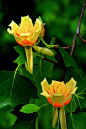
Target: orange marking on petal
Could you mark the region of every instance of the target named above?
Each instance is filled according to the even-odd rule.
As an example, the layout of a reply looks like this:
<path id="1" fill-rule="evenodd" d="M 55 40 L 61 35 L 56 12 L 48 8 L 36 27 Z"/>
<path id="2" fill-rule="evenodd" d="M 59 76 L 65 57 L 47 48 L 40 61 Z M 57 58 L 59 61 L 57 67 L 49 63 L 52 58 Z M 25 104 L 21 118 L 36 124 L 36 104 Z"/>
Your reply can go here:
<path id="1" fill-rule="evenodd" d="M 66 105 L 72 100 L 70 98 L 68 101 L 63 104 Z"/>
<path id="2" fill-rule="evenodd" d="M 23 45 L 24 44 L 20 43 L 16 40 L 16 41 L 19 45 Z"/>
<path id="3" fill-rule="evenodd" d="M 62 107 L 62 105 L 57 102 L 58 103 L 53 104 L 53 106 L 58 107 Z"/>
<path id="4" fill-rule="evenodd" d="M 56 80 L 54 83 L 54 86 L 55 94 L 57 89 L 58 89 Z"/>
<path id="5" fill-rule="evenodd" d="M 53 90 L 54 95 L 55 94 L 55 90 Z"/>
<path id="6" fill-rule="evenodd" d="M 24 44 L 28 44 L 32 45 L 36 43 L 37 41 L 37 39 L 32 43 L 28 40 L 26 38 L 21 42 Z"/>
<path id="7" fill-rule="evenodd" d="M 50 99 L 50 97 L 47 98 L 47 99 L 50 104 L 52 104 L 52 103 Z"/>
<path id="8" fill-rule="evenodd" d="M 19 37 L 21 36 L 17 33 L 15 34 Z"/>
<path id="9" fill-rule="evenodd" d="M 65 98 L 69 96 L 69 92 L 65 97 Z"/>
<path id="10" fill-rule="evenodd" d="M 46 91 L 50 96 L 49 89 L 49 88 L 47 87 Z"/>
<path id="11" fill-rule="evenodd" d="M 57 102 L 58 103 L 52 104 L 52 103 L 49 96 L 48 98 L 47 98 L 47 99 L 49 103 L 56 107 L 62 107 L 62 105 Z"/>

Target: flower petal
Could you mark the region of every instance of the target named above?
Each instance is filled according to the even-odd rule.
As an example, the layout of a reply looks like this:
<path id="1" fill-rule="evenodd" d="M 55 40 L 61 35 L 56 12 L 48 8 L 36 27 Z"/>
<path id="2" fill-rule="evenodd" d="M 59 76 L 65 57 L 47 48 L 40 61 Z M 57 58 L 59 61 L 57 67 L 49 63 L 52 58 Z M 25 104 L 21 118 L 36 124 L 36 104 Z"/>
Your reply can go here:
<path id="1" fill-rule="evenodd" d="M 19 35 L 20 33 L 20 27 L 13 21 L 12 21 L 9 26 L 11 27 L 12 32 Z"/>
<path id="2" fill-rule="evenodd" d="M 33 71 L 33 58 L 32 47 L 30 45 L 29 47 L 25 47 L 26 57 L 27 59 L 26 68 L 32 75 Z"/>
<path id="3" fill-rule="evenodd" d="M 20 37 L 22 41 L 25 39 L 27 39 L 29 42 L 32 36 L 31 33 L 22 33 L 21 32 Z"/>
<path id="4" fill-rule="evenodd" d="M 60 122 L 61 126 L 61 129 L 67 129 L 66 124 L 66 117 L 64 107 L 61 107 L 59 113 Z"/>
<path id="5" fill-rule="evenodd" d="M 22 45 L 22 42 L 20 37 L 18 37 L 14 32 L 13 34 L 13 30 L 12 32 L 9 28 L 7 29 L 8 33 L 13 35 L 15 39 L 18 44 Z"/>
<path id="6" fill-rule="evenodd" d="M 75 87 L 77 82 L 72 78 L 69 80 L 70 81 L 66 83 L 66 87 L 68 88 L 70 92 L 69 93 L 73 91 L 74 91 Z M 67 90 L 66 88 L 66 92 L 69 92 Z M 66 93 L 65 92 L 65 94 L 66 94 Z"/>
<path id="7" fill-rule="evenodd" d="M 41 30 L 42 28 L 42 22 L 38 19 L 37 18 L 34 26 L 34 31 L 38 30 L 41 26 Z"/>
<path id="8" fill-rule="evenodd" d="M 33 25 L 32 21 L 29 16 L 24 16 L 26 17 L 21 17 L 21 22 L 20 27 L 21 33 L 26 33 L 30 32 L 30 29 L 33 29 Z"/>
<path id="9" fill-rule="evenodd" d="M 61 94 L 52 94 L 54 95 L 50 97 L 52 98 L 50 98 L 52 102 L 52 104 L 55 104 L 57 102 L 62 105 L 64 104 L 65 100 L 64 96 Z"/>
<path id="10" fill-rule="evenodd" d="M 53 116 L 52 127 L 55 128 L 57 122 L 58 116 L 58 109 L 57 108 L 53 106 Z"/>
<path id="11" fill-rule="evenodd" d="M 49 85 L 45 77 L 44 79 L 41 83 L 42 88 L 43 92 L 46 92 L 47 88 L 49 88 Z"/>
<path id="12" fill-rule="evenodd" d="M 51 96 L 45 91 L 43 93 L 39 93 L 42 95 L 46 97 L 47 98 Z"/>
<path id="13" fill-rule="evenodd" d="M 53 56 L 54 55 L 53 51 L 47 48 L 45 48 L 37 46 L 34 45 L 33 48 L 37 51 L 41 53 L 49 56 Z"/>
<path id="14" fill-rule="evenodd" d="M 75 94 L 75 93 L 78 88 L 77 86 L 74 90 L 71 90 L 73 91 L 69 94 Z"/>
<path id="15" fill-rule="evenodd" d="M 36 30 L 31 39 L 32 44 L 35 40 L 39 39 L 38 38 L 41 30 L 41 27 L 37 30 Z"/>

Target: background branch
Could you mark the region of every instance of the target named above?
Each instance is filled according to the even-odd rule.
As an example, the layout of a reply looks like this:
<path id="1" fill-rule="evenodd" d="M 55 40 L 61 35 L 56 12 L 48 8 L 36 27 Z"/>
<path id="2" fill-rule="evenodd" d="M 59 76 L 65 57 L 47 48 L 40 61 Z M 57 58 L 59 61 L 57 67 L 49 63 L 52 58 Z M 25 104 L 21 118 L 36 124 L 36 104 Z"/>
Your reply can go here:
<path id="1" fill-rule="evenodd" d="M 74 49 L 76 40 L 78 35 L 79 35 L 81 22 L 84 12 L 86 5 L 86 0 L 85 0 L 83 5 L 82 8 L 80 16 L 78 23 L 77 30 L 73 40 L 71 50 L 70 55 L 72 56 Z"/>
<path id="2" fill-rule="evenodd" d="M 72 45 L 70 45 L 71 49 L 70 55 L 72 56 L 73 54 L 74 49 L 77 37 L 78 35 L 81 39 L 82 40 L 85 42 L 86 42 L 81 36 L 79 33 L 80 33 L 80 30 L 81 22 L 84 12 L 86 5 L 86 0 L 85 0 L 83 5 L 82 8 L 80 16 L 78 23 L 78 24 L 77 28 L 76 33 L 73 40 Z M 60 81 L 64 80 L 67 68 L 65 65 L 65 69 L 61 78 Z"/>
<path id="3" fill-rule="evenodd" d="M 82 38 L 82 36 L 80 34 L 78 35 L 83 42 L 86 42 L 86 40 Z"/>

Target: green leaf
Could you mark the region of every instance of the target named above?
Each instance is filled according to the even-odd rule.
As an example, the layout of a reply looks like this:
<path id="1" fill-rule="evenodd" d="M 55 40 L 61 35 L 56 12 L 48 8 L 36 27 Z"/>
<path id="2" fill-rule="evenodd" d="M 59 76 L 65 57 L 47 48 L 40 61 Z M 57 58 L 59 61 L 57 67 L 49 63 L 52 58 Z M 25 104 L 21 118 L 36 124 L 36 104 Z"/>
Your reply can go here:
<path id="1" fill-rule="evenodd" d="M 23 108 L 19 111 L 27 114 L 32 113 L 37 111 L 41 108 L 34 104 L 28 104 L 21 107 Z"/>
<path id="2" fill-rule="evenodd" d="M 43 22 L 41 17 L 39 16 L 38 18 L 42 23 L 43 26 Z"/>
<path id="3" fill-rule="evenodd" d="M 37 93 L 36 86 L 35 88 L 33 84 L 30 80 L 30 79 L 16 73 L 17 72 L 2 71 L 0 73 L 0 108 L 1 108 L 5 105 L 11 105 L 13 107 L 20 104 L 27 104 L 31 98 L 37 98 Z"/>
<path id="4" fill-rule="evenodd" d="M 21 45 L 18 45 L 13 48 L 15 49 L 17 53 L 21 54 L 25 54 L 24 46 L 23 48 Z"/>
<path id="5" fill-rule="evenodd" d="M 20 65 L 18 69 L 19 74 L 24 76 L 28 78 L 32 81 L 33 79 L 33 75 L 29 73 L 30 72 L 26 70 L 26 67 L 22 67 L 22 65 Z"/>
<path id="6" fill-rule="evenodd" d="M 48 61 L 44 60 L 42 60 L 41 67 L 42 74 L 42 78 L 47 77 L 51 77 L 52 79 L 53 68 L 54 64 Z"/>
<path id="7" fill-rule="evenodd" d="M 27 63 L 26 56 L 25 52 L 24 47 L 23 47 L 19 45 L 17 46 L 15 46 L 14 49 L 20 54 L 17 59 L 12 62 L 14 62 L 18 64 L 24 64 L 26 61 Z"/>
<path id="8" fill-rule="evenodd" d="M 23 63 L 27 62 L 25 54 L 20 54 L 22 55 L 19 55 L 17 59 L 12 62 L 14 62 L 18 64 L 25 64 Z"/>
<path id="9" fill-rule="evenodd" d="M 10 129 L 13 125 L 15 122 L 17 118 L 16 116 L 10 113 L 12 110 L 10 106 L 5 106 L 4 108 L 0 109 L 0 129 Z"/>
<path id="10" fill-rule="evenodd" d="M 53 45 L 55 44 L 55 37 L 52 37 L 50 44 Z"/>
<path id="11" fill-rule="evenodd" d="M 77 113 L 72 113 L 67 116 L 67 128 L 70 129 L 86 129 L 86 113 L 84 112 L 81 112 Z"/>
<path id="12" fill-rule="evenodd" d="M 34 65 L 33 78 L 34 83 L 37 88 L 39 96 L 40 96 L 41 90 L 41 85 L 40 84 L 42 80 L 41 65 L 41 58 L 40 60 L 40 64 L 35 66 Z"/>
<path id="13" fill-rule="evenodd" d="M 35 129 L 35 123 L 37 115 L 37 113 L 27 114 L 22 113 L 18 112 L 17 115 L 17 120 L 11 129 Z"/>
<path id="14" fill-rule="evenodd" d="M 68 67 L 72 66 L 73 67 L 77 70 L 81 77 L 82 78 L 81 72 L 79 67 L 73 57 L 66 51 L 59 46 L 58 46 L 61 53 L 66 66 Z"/>

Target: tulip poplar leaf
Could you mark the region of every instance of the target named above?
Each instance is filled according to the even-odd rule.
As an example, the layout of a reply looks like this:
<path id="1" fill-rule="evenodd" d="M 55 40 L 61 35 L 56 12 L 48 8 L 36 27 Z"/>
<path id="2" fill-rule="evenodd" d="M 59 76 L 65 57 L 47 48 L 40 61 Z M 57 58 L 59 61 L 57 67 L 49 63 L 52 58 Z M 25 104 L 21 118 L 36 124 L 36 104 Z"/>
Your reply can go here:
<path id="1" fill-rule="evenodd" d="M 72 113 L 68 115 L 67 116 L 67 128 L 70 129 L 86 129 L 86 113 L 84 112 L 80 112 L 78 113 Z"/>
<path id="2" fill-rule="evenodd" d="M 14 49 L 15 49 L 17 53 L 21 54 L 25 54 L 25 52 L 24 47 L 23 47 L 19 45 L 15 46 Z"/>
<path id="3" fill-rule="evenodd" d="M 25 51 L 23 47 L 19 45 L 18 45 L 13 48 L 17 51 L 16 52 L 20 54 L 17 58 L 17 59 L 12 62 L 14 62 L 18 64 L 24 64 L 26 61 L 27 63 Z"/>
<path id="4" fill-rule="evenodd" d="M 12 127 L 11 129 L 35 129 L 35 123 L 37 115 L 37 113 L 27 114 L 23 114 L 25 113 L 18 112 L 17 117 L 17 119 L 15 123 Z"/>
<path id="5" fill-rule="evenodd" d="M 26 58 L 24 54 L 20 54 L 22 55 L 19 55 L 17 59 L 12 62 L 14 62 L 18 64 L 25 64 L 23 63 L 27 62 Z"/>
<path id="6" fill-rule="evenodd" d="M 11 128 L 17 119 L 17 117 L 10 112 L 14 110 L 10 108 L 12 107 L 8 105 L 0 109 L 0 129 L 6 129 Z"/>
<path id="7" fill-rule="evenodd" d="M 42 80 L 42 74 L 41 67 L 41 63 L 38 65 L 34 66 L 34 70 L 33 73 L 34 71 L 33 75 L 33 79 L 34 83 L 37 88 L 37 89 L 39 92 L 40 95 L 41 89 L 40 83 Z"/>
<path id="8" fill-rule="evenodd" d="M 73 57 L 66 51 L 59 46 L 58 46 L 61 53 L 66 66 L 68 67 L 72 66 L 73 67 L 77 70 L 81 77 L 82 79 L 81 71 L 79 67 Z"/>
<path id="9" fill-rule="evenodd" d="M 22 107 L 20 111 L 21 112 L 28 114 L 31 113 L 36 112 L 41 108 L 34 104 L 27 104 L 23 106 Z"/>
<path id="10" fill-rule="evenodd" d="M 30 80 L 30 79 L 24 76 L 20 75 L 15 72 L 3 71 L 1 71 L 0 74 L 0 108 L 4 107 L 6 105 L 12 105 L 10 106 L 14 107 L 20 104 L 27 104 L 31 98 L 37 98 L 37 92 L 36 88 Z"/>
<path id="11" fill-rule="evenodd" d="M 41 68 L 42 72 L 42 76 L 44 79 L 45 75 L 47 77 L 51 77 L 52 79 L 53 68 L 54 64 L 45 60 L 42 60 Z"/>

